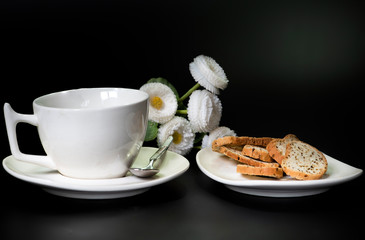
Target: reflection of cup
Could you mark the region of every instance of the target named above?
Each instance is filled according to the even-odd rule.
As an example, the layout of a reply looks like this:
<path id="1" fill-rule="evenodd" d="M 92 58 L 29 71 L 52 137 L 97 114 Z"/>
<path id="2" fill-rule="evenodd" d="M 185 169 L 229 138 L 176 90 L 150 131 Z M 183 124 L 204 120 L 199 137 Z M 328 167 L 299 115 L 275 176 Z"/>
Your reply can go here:
<path id="1" fill-rule="evenodd" d="M 87 178 L 91 179 L 121 177 L 125 175 L 135 159 L 142 145 L 147 128 L 148 114 L 148 94 L 139 90 L 120 88 L 90 88 L 65 91 L 49 94 L 35 99 L 33 103 L 34 115 L 19 114 L 14 111 L 7 102 L 4 106 L 5 118 L 9 141 L 12 154 L 16 159 L 56 169 L 63 175 L 76 178 Z M 28 155 L 20 152 L 16 135 L 16 125 L 19 121 L 37 126 L 40 139 L 47 156 Z"/>

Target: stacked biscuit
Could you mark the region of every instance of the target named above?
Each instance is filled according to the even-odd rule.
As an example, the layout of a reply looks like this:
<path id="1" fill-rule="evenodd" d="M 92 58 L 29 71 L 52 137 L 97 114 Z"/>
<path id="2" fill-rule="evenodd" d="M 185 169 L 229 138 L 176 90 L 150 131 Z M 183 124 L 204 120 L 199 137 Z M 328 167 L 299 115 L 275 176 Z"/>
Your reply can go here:
<path id="1" fill-rule="evenodd" d="M 237 166 L 237 172 L 244 174 L 280 178 L 287 174 L 294 178 L 302 180 L 320 179 L 327 170 L 327 161 L 324 155 L 315 148 L 308 144 L 301 141 L 293 134 L 287 134 L 283 139 L 266 137 L 259 138 L 253 137 L 237 137 L 229 136 L 216 139 L 212 144 L 212 150 L 221 153 L 239 162 Z"/>

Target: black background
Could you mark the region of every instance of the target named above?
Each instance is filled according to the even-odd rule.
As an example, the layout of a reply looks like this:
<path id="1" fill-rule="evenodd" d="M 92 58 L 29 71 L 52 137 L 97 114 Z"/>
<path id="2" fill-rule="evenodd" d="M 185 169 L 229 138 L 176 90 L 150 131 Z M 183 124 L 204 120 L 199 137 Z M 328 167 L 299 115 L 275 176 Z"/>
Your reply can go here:
<path id="1" fill-rule="evenodd" d="M 229 85 L 219 96 L 223 106 L 222 126 L 231 127 L 238 135 L 283 137 L 286 133 L 292 133 L 329 155 L 353 166 L 364 169 L 363 140 L 363 90 L 365 45 L 364 6 L 360 1 L 202 1 L 158 1 L 62 0 L 46 1 L 2 0 L 0 4 L 0 55 L 1 103 L 9 102 L 18 113 L 32 113 L 32 101 L 37 97 L 51 92 L 84 87 L 121 87 L 138 88 L 152 77 L 164 77 L 174 84 L 181 95 L 195 84 L 187 66 L 200 53 L 214 58 L 223 68 L 229 80 Z M 162 207 L 164 215 L 172 209 L 183 216 L 170 218 L 174 224 L 164 218 L 164 234 L 159 237 L 190 237 L 196 239 L 208 236 L 219 239 L 218 225 L 223 236 L 268 236 L 277 230 L 279 224 L 269 225 L 276 219 L 288 224 L 284 219 L 299 217 L 310 220 L 327 214 L 326 220 L 334 221 L 324 227 L 331 229 L 330 225 L 338 226 L 337 231 L 318 231 L 320 236 L 327 234 L 335 238 L 355 229 L 354 222 L 347 222 L 340 231 L 340 224 L 335 222 L 336 216 L 328 205 L 343 197 L 351 212 L 363 207 L 357 195 L 363 191 L 363 176 L 353 182 L 319 196 L 303 200 L 271 200 L 234 194 L 203 176 L 195 165 L 195 149 L 187 157 L 192 165 L 187 174 L 176 180 L 131 200 L 95 202 L 62 199 L 45 193 L 38 188 L 12 178 L 4 170 L 0 170 L 3 207 L 10 206 L 4 215 L 3 232 L 7 238 L 20 237 L 22 233 L 42 240 L 41 233 L 50 240 L 48 233 L 57 233 L 58 238 L 75 236 L 88 237 L 101 225 L 107 228 L 94 236 L 108 236 L 120 239 L 123 235 L 121 216 L 139 221 L 142 214 L 146 225 Z M 43 153 L 34 127 L 19 123 L 19 144 L 24 153 Z M 223 224 L 221 219 L 213 221 L 211 216 L 214 204 L 219 204 L 217 218 L 227 218 L 237 223 L 239 211 L 243 211 L 254 220 L 244 222 L 251 232 L 240 233 L 239 226 Z M 4 121 L 0 121 L 1 158 L 10 155 Z M 192 206 L 180 209 L 183 204 L 201 203 L 207 191 L 211 197 L 200 213 Z M 349 212 L 339 212 L 340 221 L 346 221 Z M 138 227 L 130 221 L 128 235 Z M 192 225 L 205 222 L 200 231 Z M 281 208 L 267 208 L 268 205 L 278 204 Z M 147 204 L 143 199 L 149 197 L 155 199 Z M 139 231 L 139 237 L 146 237 L 148 233 Z M 191 219 L 182 213 L 196 214 Z M 268 227 L 267 232 L 261 232 L 261 227 Z M 315 206 L 312 212 L 307 204 Z M 162 197 L 167 190 L 171 195 Z M 26 228 L 18 232 L 17 227 Z M 185 233 L 180 235 L 178 229 Z"/>

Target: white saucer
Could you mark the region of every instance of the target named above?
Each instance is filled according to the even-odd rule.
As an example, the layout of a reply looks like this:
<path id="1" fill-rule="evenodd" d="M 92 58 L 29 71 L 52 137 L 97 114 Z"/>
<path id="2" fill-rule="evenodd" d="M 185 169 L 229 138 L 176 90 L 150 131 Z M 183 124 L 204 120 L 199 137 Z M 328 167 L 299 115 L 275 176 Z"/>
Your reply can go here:
<path id="1" fill-rule="evenodd" d="M 326 191 L 331 187 L 351 180 L 361 175 L 363 171 L 341 162 L 325 154 L 324 154 L 328 162 L 328 169 L 326 173 L 321 179 L 304 181 L 296 180 L 287 176 L 281 179 L 273 179 L 269 178 L 244 175 L 236 172 L 237 162 L 221 154 L 212 151 L 211 149 L 206 148 L 201 150 L 197 153 L 196 160 L 199 167 L 204 174 L 216 181 L 224 184 L 230 189 L 242 193 L 253 195 L 271 197 L 298 197 L 318 194 Z"/>
<path id="2" fill-rule="evenodd" d="M 90 199 L 107 199 L 127 197 L 139 194 L 145 192 L 151 187 L 167 182 L 183 174 L 189 167 L 189 161 L 182 156 L 171 151 L 167 151 L 164 159 L 160 167 L 160 172 L 156 175 L 150 178 L 139 178 L 131 175 L 121 178 L 94 180 L 88 180 L 65 177 L 58 172 L 54 170 L 17 160 L 12 156 L 6 157 L 3 161 L 3 167 L 8 173 L 17 178 L 31 183 L 39 185 L 46 191 L 55 195 L 73 198 Z M 157 148 L 147 147 L 142 147 L 133 167 L 141 167 L 147 165 L 150 156 L 157 151 Z"/>

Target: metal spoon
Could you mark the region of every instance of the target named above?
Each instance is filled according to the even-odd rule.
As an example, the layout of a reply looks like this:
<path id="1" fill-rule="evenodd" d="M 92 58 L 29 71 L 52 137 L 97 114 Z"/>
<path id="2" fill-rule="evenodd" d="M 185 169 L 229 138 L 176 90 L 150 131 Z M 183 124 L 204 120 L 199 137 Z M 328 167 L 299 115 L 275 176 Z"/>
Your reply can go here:
<path id="1" fill-rule="evenodd" d="M 157 160 L 166 152 L 170 145 L 173 139 L 173 137 L 171 136 L 169 136 L 162 146 L 152 155 L 147 166 L 142 168 L 129 168 L 129 171 L 134 175 L 138 177 L 150 177 L 158 173 L 159 171 L 159 169 L 154 168 L 153 165 L 156 160 Z"/>

